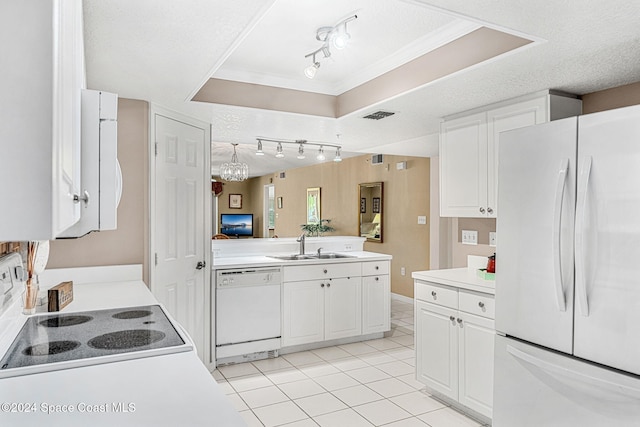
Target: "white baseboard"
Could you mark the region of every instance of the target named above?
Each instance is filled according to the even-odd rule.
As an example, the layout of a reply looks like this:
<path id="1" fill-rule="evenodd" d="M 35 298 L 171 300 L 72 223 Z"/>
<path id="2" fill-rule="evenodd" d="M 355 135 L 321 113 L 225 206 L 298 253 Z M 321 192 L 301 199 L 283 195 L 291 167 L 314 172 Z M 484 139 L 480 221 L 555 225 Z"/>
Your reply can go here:
<path id="1" fill-rule="evenodd" d="M 414 299 L 406 296 L 394 293 L 391 293 L 391 299 L 412 304 L 414 303 Z"/>

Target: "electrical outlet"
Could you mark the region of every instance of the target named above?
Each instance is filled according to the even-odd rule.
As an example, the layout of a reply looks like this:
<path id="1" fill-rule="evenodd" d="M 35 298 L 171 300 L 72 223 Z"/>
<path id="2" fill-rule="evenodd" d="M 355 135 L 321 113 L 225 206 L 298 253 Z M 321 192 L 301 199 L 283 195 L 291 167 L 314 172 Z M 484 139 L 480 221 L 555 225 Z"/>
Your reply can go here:
<path id="1" fill-rule="evenodd" d="M 427 217 L 425 216 L 418 216 L 418 223 L 419 225 L 423 225 L 427 223 Z"/>
<path id="2" fill-rule="evenodd" d="M 346 243 L 345 248 L 344 250 L 347 251 L 351 251 L 352 249 L 352 245 L 348 244 L 347 245 Z"/>
<path id="3" fill-rule="evenodd" d="M 401 276 L 405 276 L 406 274 L 406 272 L 405 267 L 401 267 L 400 272 Z"/>
<path id="4" fill-rule="evenodd" d="M 462 243 L 464 244 L 473 245 L 477 245 L 478 241 L 478 232 L 474 230 L 462 230 Z"/>
<path id="5" fill-rule="evenodd" d="M 496 232 L 489 232 L 489 246 L 495 247 L 497 242 L 497 237 Z"/>

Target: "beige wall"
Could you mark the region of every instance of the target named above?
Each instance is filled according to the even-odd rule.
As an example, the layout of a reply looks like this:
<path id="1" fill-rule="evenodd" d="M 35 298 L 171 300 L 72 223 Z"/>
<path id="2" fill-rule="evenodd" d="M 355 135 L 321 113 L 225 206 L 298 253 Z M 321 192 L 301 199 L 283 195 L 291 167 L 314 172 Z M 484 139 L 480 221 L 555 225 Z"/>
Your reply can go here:
<path id="1" fill-rule="evenodd" d="M 148 222 L 147 218 L 148 206 L 148 124 L 149 106 L 147 102 L 121 98 L 118 102 L 118 156 L 123 176 L 123 189 L 122 198 L 118 209 L 117 230 L 111 231 L 94 232 L 78 239 L 55 240 L 51 242 L 50 257 L 46 268 L 56 268 L 132 264 L 144 264 L 144 280 L 148 283 L 147 243 L 148 239 Z"/>
<path id="2" fill-rule="evenodd" d="M 257 222 L 262 227 L 263 186 L 271 182 L 275 185 L 275 197 L 283 197 L 283 209 L 276 208 L 276 220 L 275 233 L 280 237 L 293 237 L 301 234 L 300 225 L 306 223 L 306 189 L 314 187 L 321 187 L 321 217 L 330 220 L 336 231 L 327 235 L 358 235 L 359 200 L 358 183 L 384 181 L 383 218 L 383 243 L 365 243 L 365 250 L 393 255 L 391 278 L 393 292 L 409 297 L 413 297 L 413 283 L 410 272 L 429 269 L 429 225 L 417 225 L 418 215 L 429 216 L 429 198 L 430 160 L 426 158 L 384 155 L 384 165 L 371 165 L 369 155 L 345 159 L 339 163 L 331 162 L 286 171 L 284 179 L 279 178 L 279 173 L 249 180 L 243 188 L 250 188 L 251 205 Z M 407 170 L 396 170 L 396 162 L 407 161 Z M 403 277 L 399 272 L 403 266 L 406 272 Z M 230 184 L 224 187 L 225 194 L 228 188 Z"/>
<path id="3" fill-rule="evenodd" d="M 617 87 L 584 95 L 582 98 L 583 102 L 583 114 L 585 114 L 618 108 L 640 104 L 640 82 Z"/>

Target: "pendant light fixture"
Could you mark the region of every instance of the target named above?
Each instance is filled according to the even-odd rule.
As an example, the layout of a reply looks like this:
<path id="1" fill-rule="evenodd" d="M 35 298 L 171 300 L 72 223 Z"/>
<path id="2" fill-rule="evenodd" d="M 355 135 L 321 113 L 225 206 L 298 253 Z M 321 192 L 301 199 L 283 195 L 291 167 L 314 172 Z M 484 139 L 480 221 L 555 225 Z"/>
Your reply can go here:
<path id="1" fill-rule="evenodd" d="M 249 169 L 247 163 L 239 162 L 237 157 L 236 148 L 237 144 L 233 144 L 233 154 L 231 160 L 228 164 L 227 162 L 221 164 L 219 172 L 221 179 L 234 182 L 246 180 L 249 176 Z"/>

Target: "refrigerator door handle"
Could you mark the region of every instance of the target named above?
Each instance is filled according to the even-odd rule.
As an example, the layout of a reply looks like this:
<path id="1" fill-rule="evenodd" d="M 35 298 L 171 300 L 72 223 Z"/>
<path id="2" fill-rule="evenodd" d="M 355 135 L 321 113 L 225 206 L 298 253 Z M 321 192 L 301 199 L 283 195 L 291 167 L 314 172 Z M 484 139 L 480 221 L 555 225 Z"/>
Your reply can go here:
<path id="1" fill-rule="evenodd" d="M 563 312 L 566 311 L 566 303 L 563 284 L 561 258 L 561 240 L 560 235 L 562 216 L 562 205 L 564 197 L 564 192 L 569 164 L 569 158 L 564 158 L 561 162 L 558 174 L 555 196 L 554 213 L 552 248 L 554 267 L 554 281 L 556 289 L 556 297 L 559 311 Z"/>
<path id="2" fill-rule="evenodd" d="M 640 389 L 619 383 L 615 383 L 604 379 L 595 377 L 583 372 L 579 372 L 563 366 L 559 366 L 549 362 L 507 344 L 506 350 L 509 354 L 525 363 L 529 364 L 551 374 L 556 378 L 564 378 L 569 380 L 576 381 L 592 386 L 596 388 L 627 397 L 630 397 L 636 400 L 640 399 Z"/>
<path id="3" fill-rule="evenodd" d="M 585 214 L 587 207 L 587 193 L 592 162 L 592 156 L 587 156 L 583 158 L 582 165 L 578 178 L 577 195 L 577 210 L 575 232 L 575 253 L 576 277 L 575 281 L 577 294 L 582 317 L 589 317 L 589 308 L 587 295 L 586 272 L 586 265 L 584 255 Z"/>

